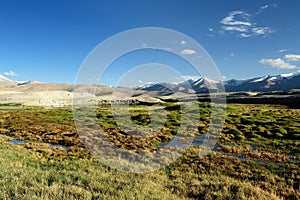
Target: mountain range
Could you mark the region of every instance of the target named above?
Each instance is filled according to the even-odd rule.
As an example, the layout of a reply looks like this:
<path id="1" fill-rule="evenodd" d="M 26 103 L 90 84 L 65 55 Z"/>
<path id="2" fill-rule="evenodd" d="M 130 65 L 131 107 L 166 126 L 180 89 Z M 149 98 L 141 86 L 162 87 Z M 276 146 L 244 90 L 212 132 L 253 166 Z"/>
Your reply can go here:
<path id="1" fill-rule="evenodd" d="M 238 80 L 234 79 L 223 81 L 215 81 L 207 79 L 208 78 L 191 79 L 185 81 L 173 83 L 158 83 L 146 86 L 142 86 L 135 88 L 138 91 L 145 92 L 155 92 L 159 96 L 164 96 L 176 93 L 191 94 L 199 94 L 217 91 L 225 88 L 225 92 L 259 92 L 282 91 L 288 91 L 292 89 L 300 89 L 300 71 L 292 73 L 270 76 L 270 75 L 242 80 Z M 35 92 L 38 91 L 64 91 L 73 92 L 73 84 L 42 83 L 35 81 L 27 81 L 19 82 L 11 80 L 4 76 L 0 74 L 0 90 L 5 91 Z M 100 95 L 109 94 L 112 89 L 107 86 L 101 86 L 98 91 L 96 95 Z M 77 86 L 83 88 L 76 91 L 85 91 L 85 86 Z M 139 93 L 135 95 L 140 95 L 140 92 Z"/>
<path id="2" fill-rule="evenodd" d="M 19 82 L 11 80 L 4 76 L 0 75 L 0 104 L 19 104 L 33 106 L 58 107 L 79 106 L 85 105 L 90 106 L 117 103 L 122 104 L 127 102 L 143 104 L 156 104 L 161 102 L 174 101 L 174 98 L 183 101 L 194 101 L 197 95 L 197 101 L 206 102 L 211 102 L 208 92 L 224 91 L 222 88 L 226 90 L 226 101 L 229 103 L 250 103 L 254 104 L 258 103 L 275 104 L 279 104 L 286 105 L 292 108 L 300 108 L 299 102 L 300 98 L 300 72 L 294 72 L 296 73 L 282 74 L 275 76 L 265 76 L 242 80 L 213 81 L 206 78 L 192 79 L 180 82 L 170 83 L 159 83 L 135 88 L 123 87 L 119 87 L 115 88 L 101 85 L 80 85 L 52 83 L 43 83 L 35 81 L 25 81 Z"/>
<path id="3" fill-rule="evenodd" d="M 300 72 L 293 72 L 295 73 L 282 74 L 274 76 L 269 75 L 243 80 L 239 80 L 233 79 L 225 81 L 215 81 L 204 78 L 194 79 L 190 79 L 182 82 L 174 83 L 160 83 L 139 87 L 136 89 L 147 91 L 155 91 L 159 93 L 159 95 L 167 95 L 178 92 L 190 94 L 194 93 L 199 94 L 217 91 L 221 91 L 225 89 L 226 92 L 260 92 L 283 91 L 288 91 L 294 89 L 300 89 Z"/>

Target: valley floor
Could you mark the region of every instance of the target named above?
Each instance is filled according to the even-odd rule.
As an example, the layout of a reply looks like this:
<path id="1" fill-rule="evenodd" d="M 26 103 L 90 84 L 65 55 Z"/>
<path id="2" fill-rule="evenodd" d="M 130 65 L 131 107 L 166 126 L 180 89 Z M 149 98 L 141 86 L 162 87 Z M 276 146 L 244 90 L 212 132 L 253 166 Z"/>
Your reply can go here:
<path id="1" fill-rule="evenodd" d="M 132 173 L 115 170 L 103 164 L 86 150 L 77 134 L 72 109 L 49 109 L 33 107 L 13 106 L 2 106 L 0 110 L 0 199 L 7 199 L 257 199 L 300 199 L 300 110 L 277 105 L 229 104 L 226 110 L 226 116 L 223 130 L 215 147 L 210 153 L 202 158 L 199 157 L 201 142 L 188 148 L 184 155 L 171 164 L 153 172 L 143 173 Z M 97 118 L 107 137 L 119 148 L 149 152 L 159 149 L 160 145 L 171 141 L 175 136 L 181 121 L 179 107 L 175 103 L 163 104 L 167 111 L 167 119 L 163 128 L 155 135 L 147 140 L 135 139 L 120 130 L 114 120 L 110 106 L 104 106 L 95 110 Z M 211 107 L 208 103 L 194 104 L 200 112 L 197 137 L 207 134 L 211 111 Z M 131 119 L 142 127 L 149 124 L 148 106 L 133 106 L 130 110 Z M 84 122 L 90 122 L 88 116 Z"/>

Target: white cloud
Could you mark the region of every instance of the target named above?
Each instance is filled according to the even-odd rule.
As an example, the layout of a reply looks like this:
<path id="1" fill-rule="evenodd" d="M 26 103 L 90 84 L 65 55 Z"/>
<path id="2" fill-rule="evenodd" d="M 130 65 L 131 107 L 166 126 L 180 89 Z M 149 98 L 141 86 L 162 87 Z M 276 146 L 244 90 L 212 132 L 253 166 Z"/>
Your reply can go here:
<path id="1" fill-rule="evenodd" d="M 184 55 L 189 55 L 196 54 L 196 51 L 191 49 L 185 49 L 180 52 L 180 53 Z"/>
<path id="2" fill-rule="evenodd" d="M 250 17 L 251 16 L 247 13 L 242 11 L 234 11 L 232 12 L 231 12 L 224 18 L 219 22 L 222 24 L 232 26 L 242 25 L 245 26 L 250 26 L 252 25 L 249 19 Z"/>
<path id="3" fill-rule="evenodd" d="M 230 53 L 229 56 L 230 57 L 225 57 L 226 62 L 227 61 L 231 59 L 231 56 L 232 58 L 235 54 L 234 53 Z"/>
<path id="4" fill-rule="evenodd" d="M 285 59 L 287 59 L 289 61 L 299 61 L 300 59 L 300 55 L 291 54 L 287 54 L 286 56 L 285 54 Z"/>
<path id="5" fill-rule="evenodd" d="M 144 85 L 149 85 L 154 84 L 154 82 L 148 81 L 138 80 L 137 83 L 142 86 L 142 85 L 146 86 Z"/>
<path id="6" fill-rule="evenodd" d="M 180 43 L 181 45 L 185 45 L 186 43 L 186 41 L 181 41 Z"/>
<path id="7" fill-rule="evenodd" d="M 239 37 L 243 38 L 247 38 L 252 36 L 249 34 L 241 33 L 239 36 Z"/>
<path id="8" fill-rule="evenodd" d="M 295 69 L 296 67 L 296 66 L 289 63 L 287 63 L 283 60 L 279 58 L 275 59 L 263 59 L 259 61 L 261 63 L 265 65 L 268 65 L 272 67 L 272 68 L 283 69 Z"/>
<path id="9" fill-rule="evenodd" d="M 2 73 L 6 76 L 18 76 L 18 74 L 17 74 L 13 71 L 10 71 Z"/>
<path id="10" fill-rule="evenodd" d="M 287 49 L 281 49 L 276 52 L 280 53 L 285 52 L 290 50 Z"/>
<path id="11" fill-rule="evenodd" d="M 222 32 L 228 32 L 234 34 L 239 37 L 244 38 L 255 36 L 265 36 L 271 33 L 273 33 L 273 31 L 270 27 L 264 26 L 262 27 L 257 25 L 253 20 L 254 17 L 258 15 L 262 12 L 262 10 L 266 9 L 270 7 L 269 5 L 263 5 L 265 6 L 261 6 L 258 12 L 250 13 L 242 11 L 239 10 L 230 12 L 227 16 L 220 20 L 221 28 Z"/>
<path id="12" fill-rule="evenodd" d="M 266 5 L 268 4 L 261 6 L 257 12 L 254 14 L 259 15 L 260 14 L 265 10 L 269 8 L 274 7 L 274 8 L 277 6 L 273 5 Z"/>
<path id="13" fill-rule="evenodd" d="M 199 76 L 188 75 L 184 75 L 177 78 L 179 80 L 197 80 L 201 77 Z"/>
<path id="14" fill-rule="evenodd" d="M 226 31 L 234 31 L 243 32 L 247 32 L 248 30 L 246 27 L 240 26 L 241 27 L 237 26 L 222 26 L 222 29 Z"/>
<path id="15" fill-rule="evenodd" d="M 252 33 L 256 35 L 265 35 L 271 33 L 272 33 L 272 32 L 271 28 L 267 27 L 254 27 L 256 28 L 252 28 Z"/>
<path id="16" fill-rule="evenodd" d="M 265 6 L 261 6 L 260 9 L 261 10 L 267 9 L 269 6 L 270 5 L 263 5 Z"/>
<path id="17" fill-rule="evenodd" d="M 207 29 L 211 32 L 215 30 L 212 28 Z"/>

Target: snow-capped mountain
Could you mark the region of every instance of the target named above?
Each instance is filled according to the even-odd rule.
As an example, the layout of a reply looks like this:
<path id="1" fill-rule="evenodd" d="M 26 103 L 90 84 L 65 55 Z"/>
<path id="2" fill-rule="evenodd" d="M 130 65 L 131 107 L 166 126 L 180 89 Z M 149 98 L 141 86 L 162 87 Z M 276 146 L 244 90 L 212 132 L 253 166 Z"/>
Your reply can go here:
<path id="1" fill-rule="evenodd" d="M 300 89 L 300 72 L 296 72 L 294 73 L 282 74 L 274 76 L 266 75 L 268 76 L 258 77 L 246 80 L 233 80 L 225 81 L 224 83 L 226 90 L 226 91 L 230 92 L 245 91 L 266 92 L 271 91 L 285 91 L 293 89 Z"/>
<path id="2" fill-rule="evenodd" d="M 190 79 L 185 81 L 183 81 L 176 83 L 158 83 L 151 85 L 147 87 L 141 87 L 135 88 L 138 90 L 153 91 L 157 92 L 158 95 L 167 95 L 178 92 L 190 94 L 201 93 L 206 93 L 210 91 L 211 92 L 217 90 L 222 87 L 222 83 L 220 82 L 213 81 L 205 78 L 201 78 L 197 80 Z"/>
<path id="3" fill-rule="evenodd" d="M 40 82 L 34 81 L 15 81 L 11 80 L 6 77 L 2 75 L 0 75 L 0 87 L 3 88 L 14 88 L 20 86 L 28 85 L 31 84 L 38 83 Z"/>
<path id="4" fill-rule="evenodd" d="M 9 79 L 2 75 L 0 75 L 0 86 L 3 87 L 13 87 L 18 85 L 18 83 Z"/>
<path id="5" fill-rule="evenodd" d="M 259 77 L 243 80 L 235 80 L 235 79 L 224 81 L 215 81 L 207 79 L 208 78 L 191 79 L 184 81 L 173 83 L 159 83 L 147 85 L 142 86 L 134 89 L 142 91 L 149 92 L 154 92 L 158 96 L 163 96 L 172 94 L 176 93 L 189 94 L 197 94 L 220 91 L 224 88 L 226 92 L 259 92 L 282 91 L 287 91 L 293 89 L 300 89 L 300 72 L 296 72 L 294 73 L 282 74 L 274 76 L 270 76 L 270 75 Z M 0 74 L 0 89 L 3 88 L 6 90 L 10 88 L 15 90 L 26 91 L 55 90 L 72 91 L 74 85 L 70 84 L 40 83 L 35 81 L 27 81 L 19 82 L 11 80 Z"/>
<path id="6" fill-rule="evenodd" d="M 197 80 L 193 80 L 191 79 L 184 82 L 176 83 L 163 83 L 155 84 L 145 87 L 137 89 L 143 90 L 150 91 L 155 91 L 162 95 L 167 95 L 173 93 L 179 92 L 188 93 L 205 93 L 212 92 L 220 90 L 224 87 L 226 92 L 236 92 L 247 91 L 258 92 L 281 91 L 287 91 L 293 89 L 300 89 L 300 72 L 296 72 L 294 73 L 282 74 L 274 76 L 270 76 L 270 75 L 259 77 L 243 80 L 239 80 L 233 79 L 225 81 L 214 81 L 204 78 L 200 78 Z"/>

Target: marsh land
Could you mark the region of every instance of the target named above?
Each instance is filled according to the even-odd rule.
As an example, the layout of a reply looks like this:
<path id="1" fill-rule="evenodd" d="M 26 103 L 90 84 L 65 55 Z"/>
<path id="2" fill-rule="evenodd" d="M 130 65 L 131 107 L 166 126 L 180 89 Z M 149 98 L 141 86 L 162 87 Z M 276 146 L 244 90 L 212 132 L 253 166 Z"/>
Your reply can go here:
<path id="1" fill-rule="evenodd" d="M 90 153 L 86 149 L 77 134 L 72 109 L 54 108 L 28 107 L 20 105 L 1 105 L 0 114 L 0 169 L 0 199 L 7 199 L 143 199 L 270 199 L 300 199 L 300 110 L 278 105 L 229 104 L 226 109 L 226 118 L 223 130 L 214 149 L 209 154 L 202 158 L 198 156 L 199 146 L 193 145 L 178 159 L 173 163 L 157 171 L 139 174 L 119 171 L 103 164 Z M 178 105 L 174 103 L 167 103 L 162 105 L 167 111 L 167 120 L 162 129 L 148 140 L 144 138 L 136 138 L 121 131 L 116 124 L 112 115 L 110 106 L 103 106 L 95 109 L 96 116 L 102 129 L 106 132 L 108 138 L 118 147 L 132 151 L 153 151 L 160 148 L 160 144 L 170 142 L 176 133 L 181 119 Z M 198 107 L 200 112 L 197 137 L 207 133 L 207 126 L 210 120 L 210 103 L 201 103 L 192 105 Z M 133 121 L 142 126 L 150 123 L 146 105 L 136 105 L 131 107 L 130 114 Z"/>

